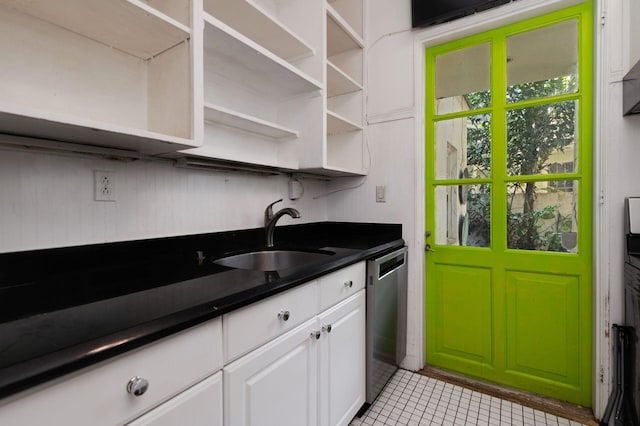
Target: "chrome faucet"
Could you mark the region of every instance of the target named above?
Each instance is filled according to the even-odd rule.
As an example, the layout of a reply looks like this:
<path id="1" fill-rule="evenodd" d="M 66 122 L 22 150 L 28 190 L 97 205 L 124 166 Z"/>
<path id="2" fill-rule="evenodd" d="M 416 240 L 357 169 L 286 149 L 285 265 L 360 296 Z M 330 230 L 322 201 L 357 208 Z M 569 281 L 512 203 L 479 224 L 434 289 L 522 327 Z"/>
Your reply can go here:
<path id="1" fill-rule="evenodd" d="M 264 219 L 264 223 L 266 234 L 266 241 L 267 247 L 274 247 L 273 236 L 277 220 L 278 221 L 285 214 L 290 216 L 295 219 L 300 218 L 300 214 L 299 211 L 293 208 L 284 208 L 280 210 L 274 214 L 272 208 L 274 204 L 284 201 L 280 199 L 270 204 L 269 204 L 265 210 Z"/>

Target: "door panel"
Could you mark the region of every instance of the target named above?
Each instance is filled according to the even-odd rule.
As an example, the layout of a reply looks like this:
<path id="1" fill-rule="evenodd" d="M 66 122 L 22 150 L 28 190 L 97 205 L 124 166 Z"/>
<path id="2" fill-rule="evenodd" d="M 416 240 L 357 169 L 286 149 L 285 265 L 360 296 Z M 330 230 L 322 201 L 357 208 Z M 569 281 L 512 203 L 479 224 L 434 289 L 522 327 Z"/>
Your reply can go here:
<path id="1" fill-rule="evenodd" d="M 426 363 L 587 406 L 591 405 L 592 191 L 591 170 L 592 4 L 585 3 L 426 50 L 425 191 L 426 229 L 432 233 L 426 238 Z"/>
<path id="2" fill-rule="evenodd" d="M 531 375 L 569 385 L 578 385 L 580 356 L 579 349 L 579 278 L 575 276 L 560 276 L 551 274 L 529 273 L 514 271 L 506 271 L 507 291 L 507 372 Z"/>
<path id="3" fill-rule="evenodd" d="M 491 271 L 485 268 L 465 267 L 453 265 L 435 265 L 434 274 L 436 278 L 433 288 L 433 298 L 441 303 L 433 307 L 435 309 L 432 334 L 435 351 L 434 356 L 445 364 L 449 360 L 470 364 L 465 368 L 472 369 L 479 369 L 481 364 L 491 365 L 492 361 L 491 350 L 491 294 Z"/>

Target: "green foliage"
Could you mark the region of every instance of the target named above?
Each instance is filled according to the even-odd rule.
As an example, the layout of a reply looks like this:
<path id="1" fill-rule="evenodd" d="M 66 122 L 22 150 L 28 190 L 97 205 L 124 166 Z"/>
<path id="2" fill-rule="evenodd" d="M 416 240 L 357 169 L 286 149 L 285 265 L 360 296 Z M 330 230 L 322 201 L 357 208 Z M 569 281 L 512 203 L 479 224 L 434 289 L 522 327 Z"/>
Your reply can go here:
<path id="1" fill-rule="evenodd" d="M 561 152 L 575 140 L 575 102 L 567 101 L 522 108 L 511 109 L 507 113 L 507 174 L 512 176 L 538 175 L 549 166 L 548 159 L 555 152 Z M 566 218 L 562 219 L 556 206 L 536 207 L 536 187 L 534 182 L 510 185 L 507 222 L 508 228 L 508 247 L 529 250 L 563 251 L 559 236 L 562 231 L 545 229 L 549 220 L 557 218 L 558 226 L 566 228 Z M 490 124 L 491 118 L 489 114 L 479 114 L 469 118 L 469 125 L 467 129 L 467 148 L 468 164 L 479 170 L 489 171 L 491 167 L 491 139 Z M 567 76 L 541 81 L 514 85 L 507 89 L 507 104 L 528 100 L 548 97 L 575 91 L 577 84 L 576 76 Z M 480 193 L 473 194 L 468 195 L 469 228 L 482 235 L 489 233 L 488 206 L 488 195 Z M 477 92 L 465 96 L 471 110 L 487 107 L 491 101 L 489 92 Z M 521 194 L 523 203 L 521 211 L 513 211 L 513 201 L 517 194 Z"/>

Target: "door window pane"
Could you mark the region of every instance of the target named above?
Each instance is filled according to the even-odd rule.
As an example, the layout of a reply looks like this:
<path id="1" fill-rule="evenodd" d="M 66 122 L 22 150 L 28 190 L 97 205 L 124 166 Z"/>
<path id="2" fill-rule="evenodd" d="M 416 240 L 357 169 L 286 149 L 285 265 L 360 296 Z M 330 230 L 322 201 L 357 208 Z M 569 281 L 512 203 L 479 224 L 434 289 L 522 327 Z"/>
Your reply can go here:
<path id="1" fill-rule="evenodd" d="M 507 103 L 513 103 L 533 99 L 576 92 L 578 88 L 578 27 L 577 20 L 568 21 L 513 36 L 507 38 Z"/>
<path id="2" fill-rule="evenodd" d="M 486 114 L 439 121 L 435 124 L 436 137 L 436 162 L 435 167 L 436 179 L 483 178 L 490 177 L 491 155 L 491 116 Z"/>
<path id="3" fill-rule="evenodd" d="M 507 248 L 512 249 L 577 253 L 577 228 L 578 181 L 573 180 L 567 181 L 515 182 L 508 184 L 507 188 Z"/>
<path id="4" fill-rule="evenodd" d="M 482 44 L 440 55 L 436 57 L 435 71 L 436 91 L 436 111 L 438 115 L 487 107 L 491 104 L 490 87 L 491 47 L 489 43 Z"/>
<path id="5" fill-rule="evenodd" d="M 551 164 L 561 163 L 566 173 L 577 171 L 577 117 L 578 101 L 568 101 L 563 102 L 511 110 L 507 112 L 507 173 L 512 176 L 523 175 L 533 175 L 554 173 Z"/>
<path id="6" fill-rule="evenodd" d="M 490 187 L 487 183 L 479 185 L 444 185 L 436 187 L 436 232 L 435 237 L 436 245 L 490 247 Z"/>

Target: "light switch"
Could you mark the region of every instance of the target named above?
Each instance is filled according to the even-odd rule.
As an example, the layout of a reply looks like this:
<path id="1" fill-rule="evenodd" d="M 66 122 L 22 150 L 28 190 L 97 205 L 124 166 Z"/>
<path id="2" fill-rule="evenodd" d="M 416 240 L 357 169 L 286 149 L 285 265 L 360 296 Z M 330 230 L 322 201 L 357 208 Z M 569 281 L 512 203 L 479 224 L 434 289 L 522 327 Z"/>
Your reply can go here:
<path id="1" fill-rule="evenodd" d="M 386 201 L 386 186 L 382 185 L 383 186 L 376 186 L 376 202 L 379 203 L 385 203 Z"/>

